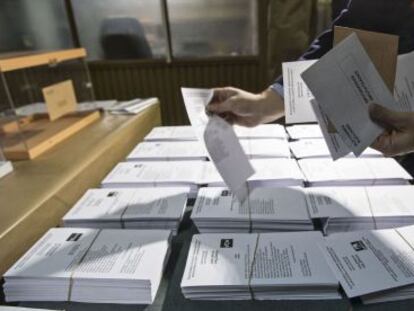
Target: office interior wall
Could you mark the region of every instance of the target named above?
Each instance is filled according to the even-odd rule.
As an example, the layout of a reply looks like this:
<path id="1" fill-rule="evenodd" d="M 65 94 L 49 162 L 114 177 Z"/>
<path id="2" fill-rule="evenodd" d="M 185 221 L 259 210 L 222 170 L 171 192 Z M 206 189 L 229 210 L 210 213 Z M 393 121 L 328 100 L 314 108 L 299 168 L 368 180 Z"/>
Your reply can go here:
<path id="1" fill-rule="evenodd" d="M 267 64 L 266 52 L 267 6 L 267 0 L 255 0 L 258 4 L 258 38 L 259 52 L 258 56 L 198 58 L 190 59 L 175 59 L 171 64 L 161 60 L 133 61 L 114 61 L 110 62 L 102 61 L 90 62 L 90 69 L 95 88 L 96 98 L 101 99 L 109 98 L 128 99 L 136 97 L 145 97 L 156 96 L 160 98 L 161 104 L 162 120 L 164 125 L 170 125 L 189 124 L 180 92 L 180 86 L 199 87 L 235 86 L 254 92 L 258 92 L 264 89 L 269 83 L 266 72 Z"/>

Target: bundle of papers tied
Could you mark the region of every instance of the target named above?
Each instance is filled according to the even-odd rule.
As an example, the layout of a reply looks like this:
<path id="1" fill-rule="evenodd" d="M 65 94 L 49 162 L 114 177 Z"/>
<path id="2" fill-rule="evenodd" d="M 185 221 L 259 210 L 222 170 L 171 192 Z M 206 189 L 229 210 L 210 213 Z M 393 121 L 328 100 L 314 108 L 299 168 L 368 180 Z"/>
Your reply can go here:
<path id="1" fill-rule="evenodd" d="M 154 301 L 170 251 L 171 232 L 166 230 L 127 230 L 107 229 L 101 230 L 81 228 L 57 228 L 50 230 L 19 260 L 5 273 L 4 278 L 5 282 L 3 287 L 6 301 L 70 301 L 96 303 L 138 304 L 149 304 Z"/>

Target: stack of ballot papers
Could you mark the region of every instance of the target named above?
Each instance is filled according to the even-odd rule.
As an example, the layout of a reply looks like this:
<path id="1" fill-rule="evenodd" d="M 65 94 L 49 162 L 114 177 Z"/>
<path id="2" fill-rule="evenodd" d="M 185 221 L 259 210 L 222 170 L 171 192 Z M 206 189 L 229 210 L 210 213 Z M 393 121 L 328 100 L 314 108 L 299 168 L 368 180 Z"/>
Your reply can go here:
<path id="1" fill-rule="evenodd" d="M 323 135 L 320 126 L 317 124 L 306 124 L 304 125 L 294 125 L 286 127 L 286 130 L 289 136 L 292 140 L 305 139 L 323 139 Z"/>
<path id="2" fill-rule="evenodd" d="M 301 139 L 299 140 L 290 142 L 289 146 L 295 158 L 299 159 L 314 158 L 330 158 L 331 156 L 330 152 L 326 143 L 324 139 Z M 367 148 L 361 155 L 360 157 L 383 157 L 382 153 L 371 148 Z M 351 157 L 355 157 L 351 152 L 346 156 Z"/>
<path id="3" fill-rule="evenodd" d="M 394 229 L 372 230 L 334 234 L 326 238 L 324 243 L 319 243 L 331 268 L 349 298 L 360 297 L 364 303 L 374 303 L 414 298 L 414 226 L 407 226 Z"/>
<path id="4" fill-rule="evenodd" d="M 103 188 L 172 187 L 183 186 L 190 187 L 189 198 L 195 198 L 197 193 L 198 187 L 205 186 L 211 186 L 222 187 L 226 186 L 222 178 L 215 167 L 211 162 L 201 161 L 148 161 L 144 162 L 124 162 L 117 164 L 113 170 L 104 179 L 101 184 Z M 263 187 L 288 186 L 303 186 L 304 177 L 296 161 L 292 159 L 282 159 L 252 159 L 251 163 L 256 172 L 247 182 L 250 188 Z"/>
<path id="5" fill-rule="evenodd" d="M 203 183 L 203 177 L 207 169 L 207 165 L 213 165 L 208 162 L 200 161 L 148 161 L 146 162 L 122 162 L 116 165 L 114 169 L 104 179 L 100 185 L 104 188 L 111 188 L 162 187 L 172 187 L 183 186 L 190 187 L 189 198 L 195 198 L 200 183 Z"/>
<path id="6" fill-rule="evenodd" d="M 12 162 L 6 161 L 1 161 L 0 159 L 0 178 L 1 178 L 7 175 L 13 171 L 13 167 L 11 163 Z M 1 152 L 0 155 L 1 157 Z"/>
<path id="7" fill-rule="evenodd" d="M 308 204 L 310 216 L 321 221 L 324 233 L 328 235 L 333 233 L 351 231 L 392 228 L 414 224 L 414 187 L 410 185 L 404 186 L 385 186 L 363 187 L 339 187 L 305 188 L 306 200 Z"/>
<path id="8" fill-rule="evenodd" d="M 161 127 L 154 127 L 146 137 L 145 135 L 144 141 L 197 141 L 197 138 L 193 129 L 191 126 L 163 126 Z"/>
<path id="9" fill-rule="evenodd" d="M 197 139 L 194 129 L 190 126 L 164 126 L 162 127 L 154 127 L 148 135 L 143 139 L 146 141 L 196 141 Z M 285 130 L 283 126 L 275 124 L 262 124 L 264 125 L 259 125 L 253 128 L 249 128 L 235 125 L 234 130 L 236 134 L 239 139 L 287 139 L 287 135 Z"/>
<path id="10" fill-rule="evenodd" d="M 155 142 L 143 142 L 138 144 L 127 157 L 127 161 L 166 161 L 170 160 L 174 161 L 185 160 L 207 160 L 208 158 L 207 152 L 202 144 L 197 141 L 165 141 L 167 142 L 162 141 L 158 142 L 154 141 Z"/>
<path id="11" fill-rule="evenodd" d="M 321 232 L 312 231 L 310 232 L 275 233 L 251 234 L 244 233 L 210 234 L 194 235 L 191 244 L 183 277 L 181 283 L 182 292 L 186 298 L 197 300 L 266 300 L 303 299 L 307 300 L 318 299 L 339 299 L 338 288 L 338 283 L 324 259 L 320 250 L 317 245 L 324 242 Z"/>
<path id="12" fill-rule="evenodd" d="M 166 142 L 145 142 L 139 143 L 127 157 L 127 161 L 166 161 L 170 160 L 174 161 L 185 160 L 208 160 L 208 155 L 204 145 L 196 141 L 178 141 L 176 142 L 168 141 Z M 291 157 L 289 146 L 286 140 L 274 139 L 247 139 L 243 140 L 240 140 L 241 145 L 246 154 L 250 158 L 289 158 Z"/>
<path id="13" fill-rule="evenodd" d="M 412 178 L 400 165 L 398 162 L 391 158 L 346 158 L 335 161 L 321 158 L 322 159 L 305 159 L 297 161 L 305 176 L 307 183 L 311 186 L 360 186 L 383 185 L 398 185 L 407 184 Z"/>
<path id="14" fill-rule="evenodd" d="M 254 188 L 249 194 L 248 200 L 245 200 L 242 205 L 226 188 L 211 188 L 210 187 L 200 189 L 192 212 L 191 218 L 201 233 L 222 232 L 261 232 L 284 231 L 298 231 L 313 230 L 314 228 L 309 215 L 304 193 L 301 188 Z"/>
<path id="15" fill-rule="evenodd" d="M 278 159 L 252 159 L 250 162 L 256 172 L 246 181 L 250 189 L 261 187 L 299 186 L 303 186 L 304 181 L 304 177 L 297 163 L 294 159 L 284 159 L 282 158 Z M 226 186 L 224 182 L 213 165 L 207 163 L 204 178 L 203 184 L 213 187 L 222 187 Z"/>
<path id="16" fill-rule="evenodd" d="M 21 307 L 9 306 L 0 306 L 0 311 L 52 311 L 54 310 L 46 309 L 28 308 Z"/>
<path id="17" fill-rule="evenodd" d="M 106 189 L 90 189 L 85 194 L 77 203 L 63 218 L 63 223 L 65 227 L 108 228 L 151 229 L 162 229 L 171 230 L 175 236 L 186 208 L 187 198 L 190 189 L 185 187 L 178 188 L 164 188 Z"/>
<path id="18" fill-rule="evenodd" d="M 234 130 L 236 134 L 239 139 L 287 139 L 287 134 L 284 127 L 282 125 L 274 124 L 262 124 L 252 128 L 250 127 L 246 127 L 235 125 Z"/>
<path id="19" fill-rule="evenodd" d="M 169 253 L 170 247 L 171 232 L 166 230 L 125 230 L 109 229 L 101 230 L 82 228 L 55 228 L 49 230 L 32 248 L 5 273 L 4 278 L 5 282 L 3 287 L 6 301 L 68 301 L 98 303 L 136 304 L 149 304 L 153 302 L 159 286 Z"/>
<path id="20" fill-rule="evenodd" d="M 144 110 L 150 106 L 157 104 L 160 101 L 156 98 L 152 98 L 142 99 L 137 98 L 132 100 L 120 102 L 107 109 L 105 109 L 113 114 L 137 114 Z"/>

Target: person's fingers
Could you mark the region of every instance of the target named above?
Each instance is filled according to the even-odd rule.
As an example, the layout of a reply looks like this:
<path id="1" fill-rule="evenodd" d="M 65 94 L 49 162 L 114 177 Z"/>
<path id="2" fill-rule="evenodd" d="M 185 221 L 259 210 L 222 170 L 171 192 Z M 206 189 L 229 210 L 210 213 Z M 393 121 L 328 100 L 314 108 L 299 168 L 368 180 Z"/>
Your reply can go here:
<path id="1" fill-rule="evenodd" d="M 213 89 L 213 96 L 210 104 L 219 103 L 221 103 L 228 99 L 228 98 L 237 94 L 237 89 L 232 87 L 226 87 L 222 88 L 217 88 Z"/>
<path id="2" fill-rule="evenodd" d="M 234 101 L 230 98 L 220 103 L 217 102 L 211 103 L 207 106 L 207 110 L 210 112 L 217 114 L 221 114 L 226 113 L 233 112 L 234 108 Z"/>
<path id="3" fill-rule="evenodd" d="M 371 146 L 372 148 L 377 150 L 381 152 L 386 156 L 395 156 L 411 152 L 414 150 L 414 141 L 412 133 L 404 132 L 399 132 L 394 131 L 390 132 L 386 132 L 379 136 L 374 142 Z"/>
<path id="4" fill-rule="evenodd" d="M 406 124 L 409 117 L 407 113 L 393 111 L 386 108 L 377 104 L 370 104 L 369 110 L 370 118 L 376 123 L 382 127 L 389 130 L 396 129 L 403 129 Z"/>

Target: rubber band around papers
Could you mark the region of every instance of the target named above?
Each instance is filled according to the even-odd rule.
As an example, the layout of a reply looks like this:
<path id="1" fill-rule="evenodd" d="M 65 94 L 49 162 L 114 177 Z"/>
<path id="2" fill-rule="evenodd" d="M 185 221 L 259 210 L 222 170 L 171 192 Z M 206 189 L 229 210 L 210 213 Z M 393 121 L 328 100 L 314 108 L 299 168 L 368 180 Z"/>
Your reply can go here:
<path id="1" fill-rule="evenodd" d="M 90 244 L 87 248 L 85 252 L 74 266 L 69 278 L 69 286 L 67 300 L 69 302 L 71 301 L 73 288 L 73 277 L 77 269 L 86 257 L 89 251 L 95 242 L 102 231 L 102 229 L 99 229 L 97 233 L 93 239 L 92 240 Z"/>
<path id="2" fill-rule="evenodd" d="M 251 285 L 251 281 L 253 277 L 256 260 L 256 256 L 259 243 L 260 234 L 258 232 L 257 234 L 256 241 L 254 249 L 253 258 L 250 268 L 249 273 L 248 283 L 248 287 L 251 298 L 251 300 L 255 300 L 255 297 L 253 289 Z"/>
<path id="3" fill-rule="evenodd" d="M 366 188 L 364 186 L 364 191 L 366 195 L 368 202 L 369 210 L 370 208 L 371 217 L 373 221 L 374 229 L 376 230 L 378 229 L 377 226 L 376 218 L 373 212 L 370 197 Z"/>

